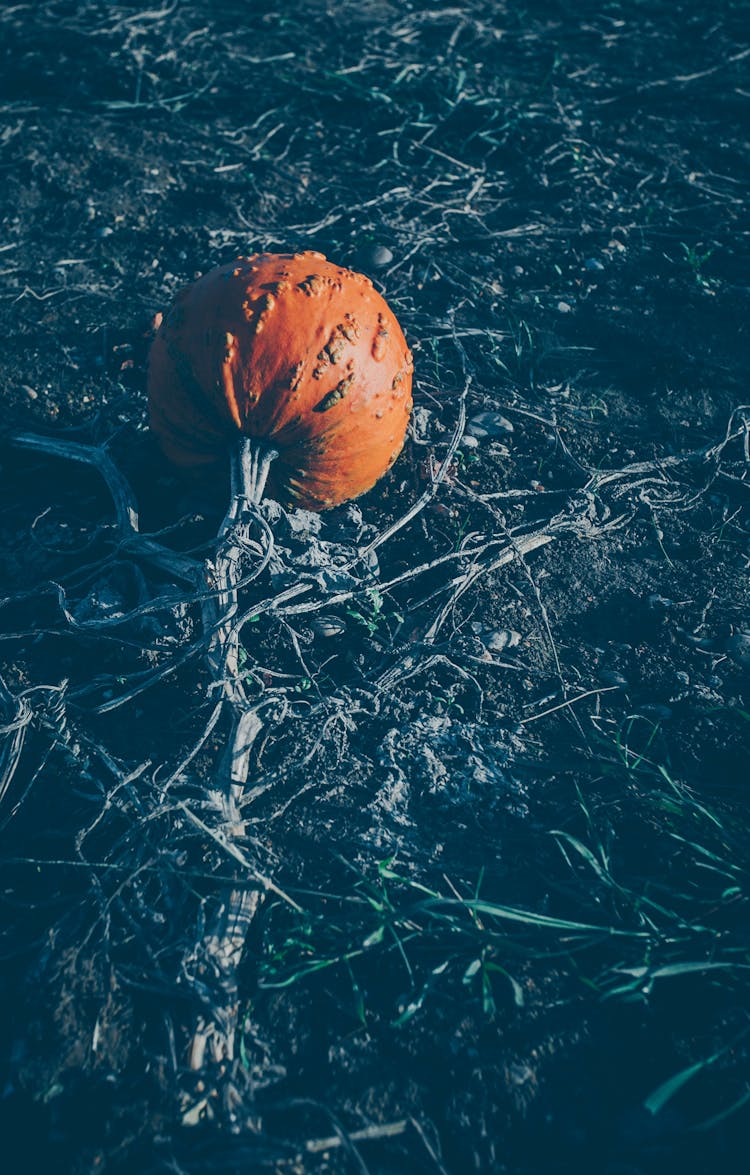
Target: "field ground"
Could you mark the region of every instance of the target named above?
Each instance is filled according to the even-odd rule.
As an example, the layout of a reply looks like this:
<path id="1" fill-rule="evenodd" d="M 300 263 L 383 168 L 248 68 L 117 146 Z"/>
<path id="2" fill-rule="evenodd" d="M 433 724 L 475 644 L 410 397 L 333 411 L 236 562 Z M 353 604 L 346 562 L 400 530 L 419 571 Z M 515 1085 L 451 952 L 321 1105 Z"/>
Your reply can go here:
<path id="1" fill-rule="evenodd" d="M 711 3 L 450 0 L 444 7 L 370 0 L 135 4 L 57 1 L 4 6 L 0 14 L 0 327 L 2 331 L 0 749 L 2 888 L 2 1148 L 7 1172 L 323 1172 L 643 1175 L 738 1170 L 750 1105 L 749 730 L 750 306 L 747 5 L 738 0 Z M 228 733 L 214 709 L 197 604 L 117 532 L 108 488 L 96 469 L 13 442 L 19 432 L 106 447 L 136 492 L 143 528 L 175 550 L 209 554 L 227 499 L 222 478 L 174 473 L 146 430 L 145 369 L 154 318 L 192 277 L 243 253 L 306 248 L 369 273 L 398 315 L 415 355 L 415 427 L 393 471 L 354 508 L 323 515 L 318 534 L 268 503 L 280 558 L 243 591 L 246 610 L 308 576 L 313 611 L 273 606 L 244 628 L 242 661 L 264 724 L 252 759 L 241 864 L 223 845 L 208 794 Z M 252 921 L 240 977 L 241 1040 L 235 1072 L 190 1085 L 186 1045 L 202 996 L 189 959 L 225 883 L 248 884 L 260 873 L 273 884 Z M 359 579 L 339 569 L 354 552 L 400 519 L 423 494 L 422 509 L 380 545 Z M 323 549 L 339 572 L 314 578 L 314 555 Z M 346 627 L 331 640 L 320 615 Z"/>

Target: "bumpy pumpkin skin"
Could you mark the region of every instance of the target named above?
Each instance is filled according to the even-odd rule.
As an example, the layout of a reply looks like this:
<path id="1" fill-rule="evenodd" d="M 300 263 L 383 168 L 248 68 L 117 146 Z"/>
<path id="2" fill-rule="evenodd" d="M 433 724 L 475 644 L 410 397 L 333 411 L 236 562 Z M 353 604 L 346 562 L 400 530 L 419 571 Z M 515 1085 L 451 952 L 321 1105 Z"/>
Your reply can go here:
<path id="1" fill-rule="evenodd" d="M 167 457 L 180 466 L 193 466 L 219 461 L 238 434 L 265 439 L 279 454 L 272 467 L 267 492 L 287 504 L 320 511 L 356 497 L 371 488 L 396 459 L 402 447 L 412 406 L 412 357 L 395 316 L 367 277 L 330 263 L 318 252 L 263 254 L 237 258 L 235 262 L 212 271 L 178 293 L 151 346 L 148 377 L 150 423 Z"/>

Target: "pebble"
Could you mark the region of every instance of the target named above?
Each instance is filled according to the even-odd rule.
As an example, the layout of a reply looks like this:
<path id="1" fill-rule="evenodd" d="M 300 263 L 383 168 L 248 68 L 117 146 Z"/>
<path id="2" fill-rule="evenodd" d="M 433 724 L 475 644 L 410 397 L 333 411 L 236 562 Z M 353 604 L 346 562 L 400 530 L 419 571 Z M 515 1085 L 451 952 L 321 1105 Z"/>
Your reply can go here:
<path id="1" fill-rule="evenodd" d="M 484 635 L 481 639 L 486 649 L 491 652 L 501 652 L 507 649 L 512 649 L 520 644 L 522 637 L 520 633 L 514 630 L 495 630 Z"/>
<path id="2" fill-rule="evenodd" d="M 476 436 L 469 434 L 465 434 L 459 443 L 461 448 L 470 449 L 474 449 L 479 447 L 479 441 Z"/>
<path id="3" fill-rule="evenodd" d="M 665 721 L 671 718 L 673 713 L 672 708 L 660 703 L 649 703 L 641 706 L 641 711 L 649 717 L 657 721 Z"/>
<path id="4" fill-rule="evenodd" d="M 587 271 L 599 272 L 603 271 L 605 267 L 602 262 L 595 258 L 587 258 L 584 264 Z"/>
<path id="5" fill-rule="evenodd" d="M 479 413 L 472 417 L 467 424 L 466 432 L 467 436 L 472 437 L 479 441 L 492 438 L 500 435 L 513 433 L 514 429 L 512 422 L 499 413 L 488 411 Z"/>
<path id="6" fill-rule="evenodd" d="M 388 247 L 381 244 L 374 244 L 363 247 L 360 251 L 360 263 L 366 268 L 383 268 L 391 264 L 394 259 L 394 254 Z"/>
<path id="7" fill-rule="evenodd" d="M 629 683 L 626 677 L 622 674 L 613 670 L 605 670 L 600 673 L 600 679 L 604 685 L 619 687 L 627 687 Z"/>
<path id="8" fill-rule="evenodd" d="M 563 313 L 568 313 L 572 312 L 573 307 L 569 303 L 565 301 L 558 301 L 557 308 L 558 312 Z"/>
<path id="9" fill-rule="evenodd" d="M 310 628 L 314 635 L 323 638 L 330 638 L 342 635 L 346 630 L 346 623 L 338 617 L 332 616 L 319 616 L 310 621 Z"/>

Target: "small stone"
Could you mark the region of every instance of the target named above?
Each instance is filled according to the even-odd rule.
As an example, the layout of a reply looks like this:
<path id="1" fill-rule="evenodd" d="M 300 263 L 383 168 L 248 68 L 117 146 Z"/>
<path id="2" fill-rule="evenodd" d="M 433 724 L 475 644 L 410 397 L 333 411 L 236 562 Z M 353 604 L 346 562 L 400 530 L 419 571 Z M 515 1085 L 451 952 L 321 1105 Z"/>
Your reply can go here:
<path id="1" fill-rule="evenodd" d="M 371 268 L 376 269 L 383 268 L 391 264 L 394 259 L 394 254 L 388 247 L 381 244 L 372 244 L 364 247 L 360 252 L 360 263 L 366 268 Z"/>
<path id="2" fill-rule="evenodd" d="M 475 436 L 470 434 L 466 434 L 461 438 L 460 447 L 467 449 L 479 448 L 479 439 Z"/>
<path id="3" fill-rule="evenodd" d="M 514 630 L 495 630 L 482 637 L 482 642 L 488 651 L 498 653 L 515 647 L 519 645 L 522 638 L 520 633 Z"/>
<path id="4" fill-rule="evenodd" d="M 641 706 L 641 710 L 643 714 L 655 721 L 665 721 L 671 718 L 673 713 L 671 707 L 660 703 L 648 703 Z"/>
<path id="5" fill-rule="evenodd" d="M 557 308 L 558 312 L 563 313 L 568 313 L 572 312 L 573 307 L 569 303 L 565 301 L 558 301 Z"/>
<path id="6" fill-rule="evenodd" d="M 466 435 L 472 437 L 479 441 L 489 439 L 505 434 L 513 433 L 514 429 L 512 422 L 500 414 L 495 412 L 488 411 L 476 414 L 468 423 L 466 430 Z"/>
<path id="7" fill-rule="evenodd" d="M 310 628 L 314 635 L 323 638 L 331 638 L 342 635 L 346 630 L 346 623 L 338 617 L 330 616 L 321 616 L 313 619 L 310 623 Z"/>
<path id="8" fill-rule="evenodd" d="M 585 269 L 591 272 L 602 272 L 605 268 L 602 262 L 595 258 L 587 258 L 584 263 Z"/>

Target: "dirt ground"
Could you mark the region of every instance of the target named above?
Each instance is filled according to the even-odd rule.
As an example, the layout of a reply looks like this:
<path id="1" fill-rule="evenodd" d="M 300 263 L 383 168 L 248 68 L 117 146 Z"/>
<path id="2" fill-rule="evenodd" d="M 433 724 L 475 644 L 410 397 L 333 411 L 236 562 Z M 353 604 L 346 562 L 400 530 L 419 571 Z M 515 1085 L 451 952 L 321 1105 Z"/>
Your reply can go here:
<path id="1" fill-rule="evenodd" d="M 711 3 L 454 0 L 442 7 L 374 0 L 126 4 L 62 1 L 7 5 L 0 12 L 0 329 L 3 334 L 0 439 L 0 852 L 2 856 L 1 1136 L 5 1171 L 446 1174 L 738 1172 L 750 1118 L 749 754 L 750 671 L 750 300 L 747 5 L 741 0 Z M 415 414 L 404 454 L 372 493 L 313 522 L 264 505 L 281 559 L 246 587 L 242 666 L 256 691 L 264 728 L 252 758 L 242 863 L 223 846 L 210 796 L 228 733 L 217 721 L 196 599 L 122 541 L 104 479 L 91 466 L 17 443 L 18 433 L 105 448 L 135 489 L 142 529 L 173 550 L 208 557 L 227 502 L 226 475 L 176 473 L 146 429 L 146 359 L 156 317 L 186 282 L 241 253 L 313 249 L 369 275 L 397 313 L 415 357 Z M 216 1074 L 202 1085 L 187 1070 L 188 1035 L 204 995 L 190 976 L 189 956 L 226 884 L 251 885 L 259 873 L 273 884 L 252 921 L 240 975 L 240 1031 L 230 1110 Z M 355 580 L 343 564 L 422 501 Z M 259 606 L 307 575 L 314 609 Z"/>

